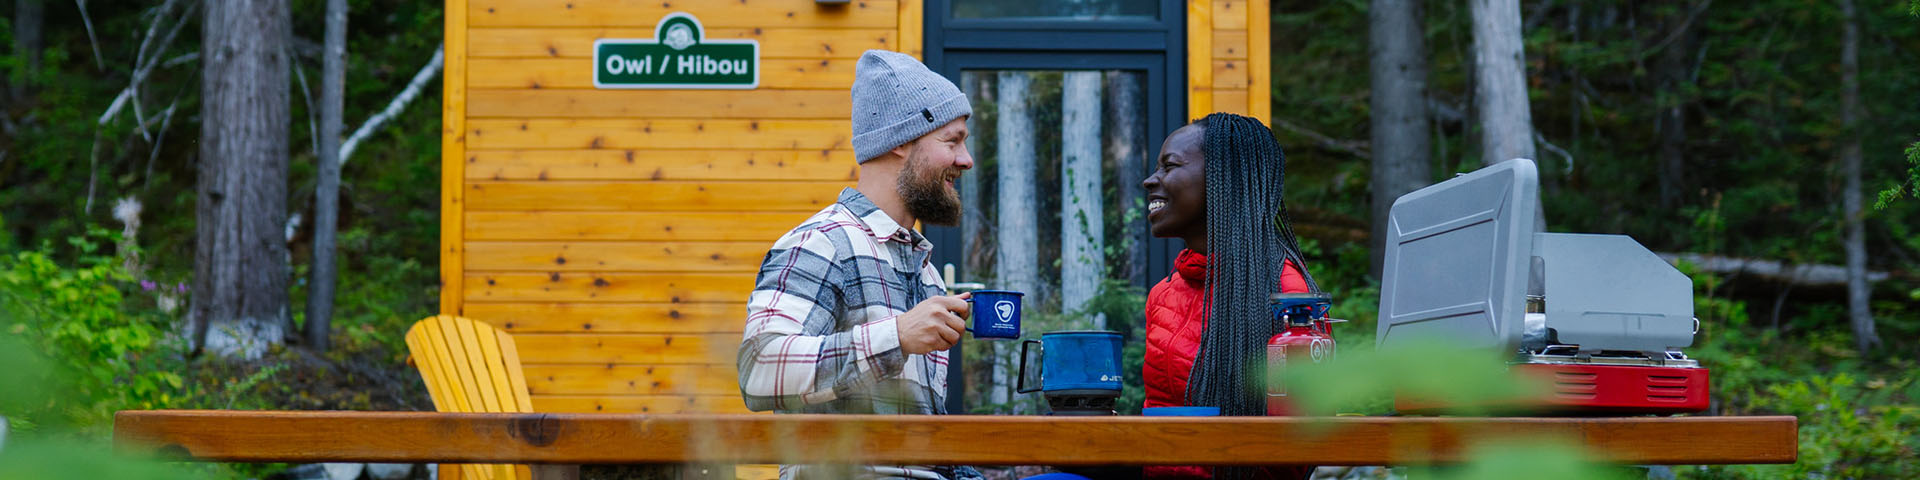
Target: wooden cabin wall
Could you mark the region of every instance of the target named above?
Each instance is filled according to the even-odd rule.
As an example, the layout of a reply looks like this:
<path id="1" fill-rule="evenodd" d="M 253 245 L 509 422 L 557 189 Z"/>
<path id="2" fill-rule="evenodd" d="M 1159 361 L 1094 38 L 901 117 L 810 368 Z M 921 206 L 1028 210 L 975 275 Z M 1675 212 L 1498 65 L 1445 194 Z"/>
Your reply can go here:
<path id="1" fill-rule="evenodd" d="M 859 54 L 874 47 L 922 55 L 922 0 L 856 0 L 835 7 L 806 0 L 447 0 L 443 126 L 441 311 L 491 323 L 515 335 L 536 410 L 560 412 L 743 412 L 733 365 L 755 269 L 771 242 L 854 183 L 857 171 L 851 151 L 848 90 Z M 653 38 L 655 22 L 673 10 L 695 14 L 711 38 L 751 38 L 761 42 L 762 82 L 755 90 L 599 90 L 592 87 L 591 44 L 598 38 Z M 1190 62 L 1191 113 L 1196 117 L 1214 110 L 1264 116 L 1269 102 L 1265 24 L 1265 0 L 1185 0 L 1189 2 Z"/>
<path id="2" fill-rule="evenodd" d="M 848 92 L 858 55 L 871 48 L 918 51 L 918 45 L 901 45 L 903 24 L 919 39 L 918 0 L 860 0 L 837 6 L 818 6 L 811 0 L 645 2 L 616 0 L 449 0 L 444 219 L 443 310 L 494 324 L 515 335 L 536 410 L 567 412 L 744 412 L 735 381 L 734 360 L 755 271 L 772 240 L 827 204 L 856 179 L 850 137 Z M 761 42 L 761 85 L 755 90 L 598 90 L 592 86 L 591 44 L 598 38 L 653 38 L 656 21 L 674 10 L 692 13 L 702 22 L 707 38 L 750 38 Z"/>
<path id="3" fill-rule="evenodd" d="M 1188 120 L 1197 119 L 1213 112 L 1225 112 L 1251 116 L 1268 122 L 1271 117 L 1271 67 L 1269 2 L 1265 0 L 1188 0 L 1188 81 L 1189 91 Z"/>

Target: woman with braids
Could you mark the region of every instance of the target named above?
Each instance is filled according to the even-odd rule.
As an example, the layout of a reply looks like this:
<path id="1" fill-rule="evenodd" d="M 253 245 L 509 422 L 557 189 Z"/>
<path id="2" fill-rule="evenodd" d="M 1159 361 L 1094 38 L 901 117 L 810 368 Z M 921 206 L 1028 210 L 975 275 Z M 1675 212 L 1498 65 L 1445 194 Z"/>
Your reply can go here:
<path id="1" fill-rule="evenodd" d="M 1256 119 L 1225 113 L 1215 113 L 1173 132 L 1164 141 L 1155 170 L 1143 183 L 1148 198 L 1148 217 L 1154 237 L 1184 239 L 1187 248 L 1177 256 L 1173 273 L 1152 288 L 1146 303 L 1145 407 L 1218 406 L 1221 415 L 1264 416 L 1263 377 L 1265 343 L 1276 333 L 1267 300 L 1272 293 L 1318 292 L 1287 221 L 1283 199 L 1284 153 L 1270 130 Z M 1220 469 L 1217 473 L 1201 467 L 1158 467 L 1146 469 L 1147 478 L 1257 478 L 1307 478 L 1312 468 Z"/>

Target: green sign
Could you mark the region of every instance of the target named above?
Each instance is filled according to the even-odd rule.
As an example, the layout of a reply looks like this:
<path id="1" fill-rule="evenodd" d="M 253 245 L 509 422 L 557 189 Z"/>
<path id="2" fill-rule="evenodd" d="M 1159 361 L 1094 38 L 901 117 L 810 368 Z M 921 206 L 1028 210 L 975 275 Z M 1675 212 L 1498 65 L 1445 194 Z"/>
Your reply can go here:
<path id="1" fill-rule="evenodd" d="M 683 12 L 673 12 L 658 21 L 654 39 L 598 39 L 594 45 L 594 86 L 604 89 L 754 89 L 758 85 L 760 65 L 758 41 L 737 39 L 715 40 L 704 38 L 704 29 L 695 17 Z"/>

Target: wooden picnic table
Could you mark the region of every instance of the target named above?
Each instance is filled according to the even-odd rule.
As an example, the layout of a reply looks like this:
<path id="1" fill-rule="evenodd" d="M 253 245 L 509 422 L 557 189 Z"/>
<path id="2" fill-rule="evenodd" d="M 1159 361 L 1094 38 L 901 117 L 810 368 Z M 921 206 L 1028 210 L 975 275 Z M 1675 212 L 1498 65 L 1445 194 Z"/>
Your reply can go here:
<path id="1" fill-rule="evenodd" d="M 299 411 L 154 410 L 117 412 L 114 433 L 116 448 L 130 454 L 157 454 L 201 461 L 256 462 L 522 463 L 527 464 L 823 463 L 971 465 L 1393 465 L 1462 462 L 1465 446 L 1499 439 L 1560 440 L 1582 445 L 1599 460 L 1624 464 L 1792 463 L 1797 459 L 1797 419 L 1789 416 L 1735 417 L 1494 418 L 1480 417 L 1137 417 L 673 414 L 489 413 Z"/>

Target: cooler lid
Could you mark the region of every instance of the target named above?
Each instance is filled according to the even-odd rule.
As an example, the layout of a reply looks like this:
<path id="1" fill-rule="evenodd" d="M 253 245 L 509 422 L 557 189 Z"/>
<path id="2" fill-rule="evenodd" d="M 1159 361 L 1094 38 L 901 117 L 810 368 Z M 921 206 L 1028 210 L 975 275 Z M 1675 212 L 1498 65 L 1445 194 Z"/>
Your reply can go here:
<path id="1" fill-rule="evenodd" d="M 1534 220 L 1539 207 L 1537 169 L 1531 160 L 1513 159 L 1406 194 L 1395 201 L 1388 216 L 1377 332 L 1378 348 L 1393 348 L 1415 342 L 1428 342 L 1468 348 L 1498 348 L 1506 352 L 1520 347 L 1533 248 Z"/>

